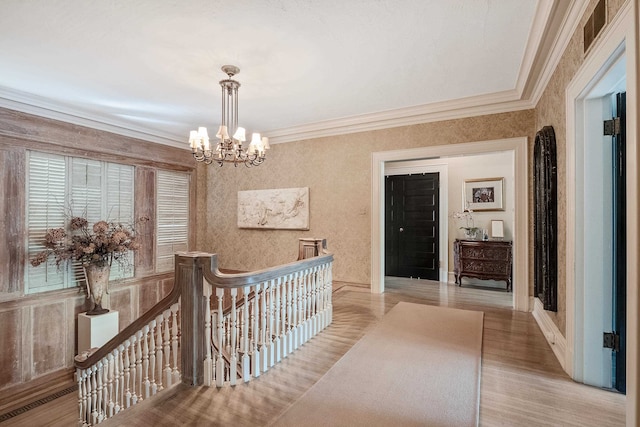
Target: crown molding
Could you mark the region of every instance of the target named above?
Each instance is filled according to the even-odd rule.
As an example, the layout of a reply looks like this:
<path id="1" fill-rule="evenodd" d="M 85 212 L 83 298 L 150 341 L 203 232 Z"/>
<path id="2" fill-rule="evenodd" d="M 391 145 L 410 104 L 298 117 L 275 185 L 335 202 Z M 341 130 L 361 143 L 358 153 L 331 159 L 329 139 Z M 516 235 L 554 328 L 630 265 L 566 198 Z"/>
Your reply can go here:
<path id="1" fill-rule="evenodd" d="M 542 68 L 539 72 L 535 72 L 532 80 L 529 97 L 525 90 L 524 94 L 534 106 L 537 105 L 552 77 L 561 59 L 563 54 L 587 9 L 589 1 L 582 1 L 572 0 L 567 8 L 565 13 L 561 14 L 555 22 L 550 22 L 546 32 L 551 34 L 555 34 L 555 36 L 548 46 L 542 42 L 537 50 L 542 53 L 548 52 L 546 56 L 542 61 Z M 557 8 L 561 2 L 556 1 Z M 557 25 L 558 31 L 554 30 Z"/>
<path id="2" fill-rule="evenodd" d="M 550 18 L 555 8 L 557 11 L 558 2 L 554 0 L 539 0 L 537 4 L 535 13 L 528 38 L 516 83 L 516 89 L 522 99 L 527 85 L 532 79 L 532 74 L 535 70 L 536 60 L 540 55 L 541 49 L 547 37 Z"/>
<path id="3" fill-rule="evenodd" d="M 53 103 L 48 99 L 40 96 L 18 91 L 4 87 L 0 87 L 0 107 L 25 113 L 40 117 L 51 119 L 113 133 L 120 135 L 179 148 L 189 148 L 184 139 L 170 134 L 162 134 L 149 128 L 134 125 L 125 121 L 116 121 L 111 117 L 94 113 L 58 103 Z"/>
<path id="4" fill-rule="evenodd" d="M 518 99 L 516 91 L 512 90 L 503 92 L 461 99 L 399 109 L 326 121 L 282 129 L 276 129 L 264 133 L 269 136 L 270 143 L 280 143 L 362 132 L 441 121 L 530 109 L 534 107 L 530 102 Z"/>
<path id="5" fill-rule="evenodd" d="M 589 2 L 574 0 L 539 0 L 514 90 L 386 111 L 312 123 L 288 128 L 276 129 L 263 132 L 275 144 L 405 126 L 438 121 L 449 120 L 535 108 L 549 82 L 587 7 Z M 133 124 L 125 120 L 117 120 L 112 117 L 62 104 L 56 104 L 42 97 L 0 87 L 0 106 L 34 115 L 88 127 L 121 135 L 180 148 L 189 149 L 186 139 L 178 135 L 159 132 L 155 129 Z"/>

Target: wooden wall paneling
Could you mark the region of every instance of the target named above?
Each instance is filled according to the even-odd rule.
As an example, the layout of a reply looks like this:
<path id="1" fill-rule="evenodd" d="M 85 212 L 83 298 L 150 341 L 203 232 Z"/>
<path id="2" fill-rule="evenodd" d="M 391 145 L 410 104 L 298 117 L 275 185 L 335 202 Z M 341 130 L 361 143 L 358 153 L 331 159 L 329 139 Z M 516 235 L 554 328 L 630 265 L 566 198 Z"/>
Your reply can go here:
<path id="1" fill-rule="evenodd" d="M 118 161 L 122 163 L 131 164 L 134 159 L 136 164 L 152 166 L 164 165 L 167 169 L 184 170 L 193 169 L 193 158 L 185 140 L 185 149 L 145 141 L 108 132 L 46 118 L 39 117 L 16 111 L 0 108 L 0 136 L 22 139 L 31 142 L 26 148 L 46 147 L 46 151 L 70 154 L 75 151 L 76 154 L 102 160 L 101 155 L 108 155 L 111 161 Z"/>
<path id="2" fill-rule="evenodd" d="M 21 382 L 29 382 L 33 377 L 31 368 L 33 364 L 33 350 L 34 346 L 32 330 L 33 331 L 31 311 L 31 306 L 26 306 L 21 308 L 20 312 L 21 316 L 21 335 L 22 345 L 20 355 L 22 363 L 20 368 Z"/>
<path id="3" fill-rule="evenodd" d="M 155 269 L 155 252 L 154 237 L 156 234 L 156 219 L 154 214 L 156 201 L 156 170 L 144 167 L 136 167 L 135 180 L 135 207 L 134 207 L 136 218 L 145 217 L 150 219 L 140 228 L 141 248 L 135 254 L 135 275 L 138 277 L 154 273 Z"/>
<path id="4" fill-rule="evenodd" d="M 22 344 L 22 336 L 21 336 L 22 322 L 21 309 L 14 309 L 0 312 L 0 339 L 3 349 L 0 353 L 0 388 L 16 384 L 21 382 L 21 368 L 22 360 L 21 356 Z"/>
<path id="5" fill-rule="evenodd" d="M 155 280 L 150 280 L 142 283 L 139 287 L 139 314 L 141 315 L 148 311 L 152 307 L 159 301 L 159 281 Z"/>
<path id="6" fill-rule="evenodd" d="M 127 326 L 137 317 L 136 314 L 137 311 L 134 306 L 132 291 L 132 287 L 128 287 L 126 288 L 112 289 L 110 292 L 110 299 L 111 309 L 119 312 L 119 331 L 123 330 Z"/>
<path id="7" fill-rule="evenodd" d="M 67 330 L 66 305 L 63 300 L 55 303 L 33 306 L 31 310 L 32 316 L 32 330 L 33 354 L 32 373 L 34 378 L 54 371 L 65 367 L 66 357 L 65 344 L 67 340 Z"/>
<path id="8" fill-rule="evenodd" d="M 4 236 L 4 241 L 0 248 L 0 293 L 20 293 L 23 289 L 24 263 L 24 246 L 25 178 L 25 154 L 23 150 L 0 150 L 1 181 L 0 190 L 0 235 Z"/>
<path id="9" fill-rule="evenodd" d="M 160 300 L 166 297 L 170 293 L 173 288 L 174 282 L 174 278 L 172 277 L 167 279 L 161 280 L 160 289 Z"/>
<path id="10" fill-rule="evenodd" d="M 35 150 L 62 155 L 76 156 L 136 166 L 136 216 L 154 216 L 156 199 L 155 190 L 156 172 L 158 168 L 191 173 L 190 200 L 193 222 L 196 218 L 196 165 L 186 144 L 184 149 L 140 140 L 111 133 L 0 108 L 0 233 L 9 237 L 0 248 L 0 342 L 0 390 L 5 394 L 16 388 L 24 389 L 30 383 L 37 384 L 49 375 L 61 372 L 67 374 L 77 350 L 77 315 L 89 308 L 90 302 L 82 290 L 74 288 L 36 294 L 24 295 L 25 237 L 25 202 L 26 150 Z M 158 300 L 169 293 L 173 287 L 173 272 L 155 275 L 155 218 L 150 218 L 141 250 L 136 255 L 136 278 L 112 283 L 109 308 L 119 311 L 120 331 Z M 196 228 L 190 230 L 190 248 L 194 247 Z"/>

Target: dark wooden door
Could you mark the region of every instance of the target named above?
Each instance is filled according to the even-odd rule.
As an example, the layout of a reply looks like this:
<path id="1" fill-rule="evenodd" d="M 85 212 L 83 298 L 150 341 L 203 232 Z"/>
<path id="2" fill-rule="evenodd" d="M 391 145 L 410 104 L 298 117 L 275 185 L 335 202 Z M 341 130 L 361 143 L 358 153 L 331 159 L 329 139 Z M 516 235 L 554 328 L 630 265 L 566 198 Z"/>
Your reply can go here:
<path id="1" fill-rule="evenodd" d="M 613 370 L 614 388 L 622 393 L 626 392 L 626 260 L 626 174 L 625 166 L 626 158 L 625 146 L 626 142 L 626 93 L 618 93 L 617 97 L 616 108 L 620 122 L 619 133 L 614 133 L 613 138 L 613 202 L 614 206 L 613 215 L 613 269 L 613 330 L 619 337 L 619 348 L 613 353 Z"/>
<path id="2" fill-rule="evenodd" d="M 439 173 L 426 173 L 422 174 L 390 176 L 386 177 L 385 194 L 385 274 L 389 276 L 408 277 L 435 280 L 439 280 Z"/>

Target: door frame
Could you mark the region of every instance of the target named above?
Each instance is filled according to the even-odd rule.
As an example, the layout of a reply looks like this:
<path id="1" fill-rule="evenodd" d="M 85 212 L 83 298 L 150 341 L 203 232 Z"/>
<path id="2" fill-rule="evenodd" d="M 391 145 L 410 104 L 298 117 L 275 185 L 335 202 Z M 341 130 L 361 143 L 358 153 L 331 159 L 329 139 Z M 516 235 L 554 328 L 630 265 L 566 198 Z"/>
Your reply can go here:
<path id="1" fill-rule="evenodd" d="M 438 275 L 440 282 L 447 282 L 448 278 L 448 257 L 447 246 L 448 226 L 447 215 L 442 214 L 448 212 L 448 197 L 442 197 L 443 194 L 448 194 L 448 165 L 444 164 L 431 164 L 419 165 L 413 164 L 403 164 L 389 165 L 385 166 L 385 176 L 408 175 L 412 174 L 435 173 L 439 173 L 439 182 L 440 188 L 438 205 L 440 213 L 439 218 L 439 239 L 438 237 L 440 266 Z"/>
<path id="2" fill-rule="evenodd" d="M 568 226 L 576 222 L 576 178 L 578 174 L 576 166 L 576 147 L 584 141 L 584 97 L 617 59 L 624 55 L 626 60 L 627 123 L 626 159 L 627 229 L 627 376 L 626 425 L 636 425 L 640 420 L 640 397 L 638 393 L 639 375 L 638 347 L 640 326 L 638 281 L 640 277 L 638 268 L 639 228 L 638 208 L 640 195 L 637 165 L 640 159 L 637 145 L 640 138 L 637 116 L 640 107 L 638 93 L 639 78 L 638 69 L 638 46 L 636 41 L 640 19 L 640 8 L 633 5 L 638 2 L 628 1 L 601 35 L 566 90 L 566 208 L 567 216 L 566 239 L 566 331 L 567 349 L 563 366 L 568 374 L 574 379 L 576 372 L 576 353 L 578 344 L 576 314 L 584 310 L 576 289 L 583 284 L 576 280 L 576 227 Z"/>
<path id="3" fill-rule="evenodd" d="M 513 290 L 514 308 L 519 311 L 530 311 L 529 279 L 528 193 L 528 160 L 527 137 L 513 138 L 434 146 L 372 153 L 371 168 L 371 180 L 372 184 L 371 197 L 371 293 L 384 293 L 384 189 L 385 163 L 389 162 L 461 156 L 506 151 L 514 151 L 514 185 L 515 199 L 514 226 L 514 286 Z"/>

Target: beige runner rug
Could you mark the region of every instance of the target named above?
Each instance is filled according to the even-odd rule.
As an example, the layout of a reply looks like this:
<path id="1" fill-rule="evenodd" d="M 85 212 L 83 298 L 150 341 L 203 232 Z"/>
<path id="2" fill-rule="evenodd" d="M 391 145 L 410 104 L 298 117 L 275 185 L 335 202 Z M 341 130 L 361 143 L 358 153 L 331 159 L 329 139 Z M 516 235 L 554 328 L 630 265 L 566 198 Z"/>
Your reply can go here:
<path id="1" fill-rule="evenodd" d="M 478 426 L 483 313 L 479 312 L 400 302 L 384 316 L 382 320 L 355 345 L 310 389 L 271 425 L 277 426 Z"/>

